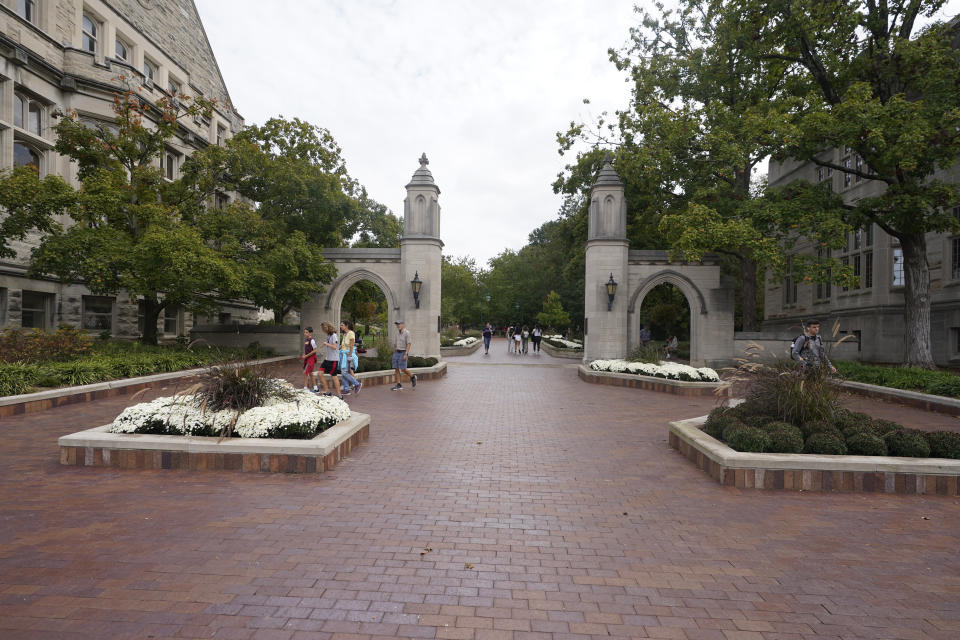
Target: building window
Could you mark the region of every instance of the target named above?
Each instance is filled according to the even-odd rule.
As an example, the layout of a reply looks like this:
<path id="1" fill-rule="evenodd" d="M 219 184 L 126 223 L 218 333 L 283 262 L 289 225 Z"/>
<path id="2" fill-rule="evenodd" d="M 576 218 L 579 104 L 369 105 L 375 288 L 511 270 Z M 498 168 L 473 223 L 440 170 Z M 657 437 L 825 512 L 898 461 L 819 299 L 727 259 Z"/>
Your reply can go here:
<path id="1" fill-rule="evenodd" d="M 176 176 L 176 157 L 174 153 L 168 151 L 164 153 L 163 168 L 165 177 L 169 180 L 174 180 Z"/>
<path id="2" fill-rule="evenodd" d="M 168 77 L 168 93 L 172 96 L 176 96 L 180 95 L 181 91 L 181 86 L 176 80 L 171 77 Z"/>
<path id="3" fill-rule="evenodd" d="M 849 254 L 841 258 L 841 264 L 853 266 L 853 275 L 858 278 L 857 283 L 851 287 L 843 287 L 844 292 L 850 289 L 868 289 L 873 287 L 873 252 L 870 248 L 873 244 L 873 228 L 871 223 L 864 228 L 855 230 L 847 236 L 845 252 Z"/>
<path id="4" fill-rule="evenodd" d="M 33 0 L 18 0 L 17 7 L 17 14 L 29 22 L 36 23 L 37 19 L 36 6 L 36 2 Z"/>
<path id="5" fill-rule="evenodd" d="M 857 350 L 858 352 L 862 351 L 862 330 L 854 330 L 851 332 L 854 337 L 857 343 Z"/>
<path id="6" fill-rule="evenodd" d="M 892 286 L 904 286 L 905 282 L 903 253 L 901 248 L 893 248 L 893 255 L 892 280 Z"/>
<path id="7" fill-rule="evenodd" d="M 845 189 L 850 186 L 852 177 L 850 173 L 844 172 L 843 181 L 843 185 Z M 843 161 L 843 167 L 847 169 L 851 168 L 851 162 L 850 158 L 845 158 Z"/>
<path id="8" fill-rule="evenodd" d="M 25 328 L 34 328 L 43 330 L 47 328 L 47 323 L 50 295 L 44 293 L 29 291 L 22 291 L 21 308 L 21 326 Z"/>
<path id="9" fill-rule="evenodd" d="M 82 48 L 87 51 L 92 53 L 96 53 L 99 30 L 99 23 L 88 14 L 84 14 L 82 20 Z"/>
<path id="10" fill-rule="evenodd" d="M 951 239 L 952 250 L 951 253 L 951 279 L 956 280 L 960 279 L 960 237 Z"/>
<path id="11" fill-rule="evenodd" d="M 168 307 L 164 309 L 163 333 L 173 335 L 179 335 L 179 324 L 180 315 L 178 307 Z"/>
<path id="12" fill-rule="evenodd" d="M 226 208 L 229 203 L 229 196 L 218 191 L 215 195 L 215 207 L 221 210 Z"/>
<path id="13" fill-rule="evenodd" d="M 225 140 L 225 134 L 226 132 L 224 127 L 218 125 L 216 128 L 216 144 L 219 146 L 223 144 Z"/>
<path id="14" fill-rule="evenodd" d="M 862 171 L 864 165 L 862 157 L 858 154 L 855 159 L 855 167 L 857 171 Z M 858 175 L 855 177 L 855 181 L 859 183 L 862 181 L 862 177 Z"/>
<path id="15" fill-rule="evenodd" d="M 129 57 L 129 49 L 123 40 L 118 37 L 116 40 L 115 49 L 115 57 L 120 60 L 124 61 L 128 61 Z"/>
<path id="16" fill-rule="evenodd" d="M 218 316 L 218 320 L 219 324 L 230 324 L 232 317 L 231 313 L 225 312 L 221 312 Z"/>
<path id="17" fill-rule="evenodd" d="M 110 331 L 112 327 L 114 300 L 112 297 L 91 296 L 83 296 L 82 301 L 82 328 L 86 330 L 101 331 Z"/>
<path id="18" fill-rule="evenodd" d="M 144 61 L 143 72 L 146 80 L 153 82 L 156 74 L 156 67 L 154 63 L 145 58 Z"/>
<path id="19" fill-rule="evenodd" d="M 863 279 L 862 279 L 864 288 L 872 288 L 873 284 L 873 251 L 866 251 L 863 254 L 864 267 L 863 265 Z"/>
<path id="20" fill-rule="evenodd" d="M 41 135 L 43 119 L 44 105 L 38 101 L 22 94 L 14 93 L 14 126 L 28 131 L 36 135 Z"/>
<path id="21" fill-rule="evenodd" d="M 40 162 L 40 157 L 39 153 L 30 147 L 16 140 L 13 145 L 14 149 L 14 167 L 28 166 L 33 168 L 39 176 L 41 171 Z"/>

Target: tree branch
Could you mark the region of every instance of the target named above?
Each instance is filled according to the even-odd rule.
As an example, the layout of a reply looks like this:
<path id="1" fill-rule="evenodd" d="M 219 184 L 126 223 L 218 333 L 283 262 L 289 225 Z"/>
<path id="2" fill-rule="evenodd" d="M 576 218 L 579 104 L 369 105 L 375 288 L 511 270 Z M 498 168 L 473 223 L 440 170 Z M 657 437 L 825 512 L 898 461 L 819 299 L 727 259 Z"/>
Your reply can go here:
<path id="1" fill-rule="evenodd" d="M 819 166 L 836 170 L 845 173 L 857 176 L 869 180 L 876 180 L 881 181 L 889 185 L 896 184 L 892 179 L 882 177 L 878 175 L 866 173 L 861 171 L 826 161 L 823 161 L 816 158 L 812 158 L 812 161 Z"/>

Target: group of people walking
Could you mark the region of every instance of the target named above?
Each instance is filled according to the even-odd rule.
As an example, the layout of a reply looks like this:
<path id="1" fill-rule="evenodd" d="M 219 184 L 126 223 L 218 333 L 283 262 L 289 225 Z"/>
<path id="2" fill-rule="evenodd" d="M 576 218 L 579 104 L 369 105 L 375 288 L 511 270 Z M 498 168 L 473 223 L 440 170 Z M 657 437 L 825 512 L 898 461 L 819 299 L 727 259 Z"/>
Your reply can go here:
<path id="1" fill-rule="evenodd" d="M 506 332 L 508 340 L 508 353 L 520 354 L 527 355 L 530 343 L 532 343 L 534 353 L 540 352 L 540 347 L 542 339 L 542 328 L 536 324 L 532 330 L 526 325 L 518 325 L 507 327 Z"/>

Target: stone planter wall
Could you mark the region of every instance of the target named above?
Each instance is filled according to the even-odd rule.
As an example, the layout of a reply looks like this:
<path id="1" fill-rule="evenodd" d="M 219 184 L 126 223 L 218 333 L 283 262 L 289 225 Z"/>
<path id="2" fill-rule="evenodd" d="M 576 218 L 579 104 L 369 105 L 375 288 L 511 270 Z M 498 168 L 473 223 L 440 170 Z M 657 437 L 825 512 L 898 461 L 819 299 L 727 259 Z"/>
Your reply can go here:
<path id="1" fill-rule="evenodd" d="M 721 485 L 743 489 L 919 494 L 931 494 L 955 497 L 959 495 L 960 460 L 866 456 L 841 456 L 802 454 L 766 454 L 738 452 L 702 431 L 699 427 L 706 421 L 705 417 L 669 423 L 669 444 Z"/>
<path id="2" fill-rule="evenodd" d="M 584 355 L 584 350 L 578 350 L 562 349 L 549 345 L 545 340 L 541 342 L 541 349 L 549 355 L 553 357 L 581 361 L 583 361 Z"/>
<path id="3" fill-rule="evenodd" d="M 217 470 L 228 471 L 286 473 L 321 473 L 331 469 L 344 457 L 369 438 L 370 416 L 354 412 L 351 418 L 329 429 L 310 440 L 258 439 L 108 433 L 106 425 L 60 437 L 60 464 L 74 466 L 112 467 L 122 469 Z"/>
<path id="4" fill-rule="evenodd" d="M 915 391 L 897 389 L 853 381 L 844 381 L 839 384 L 845 391 L 863 396 L 906 405 L 929 411 L 955 416 L 960 414 L 960 399 L 944 397 Z"/>
<path id="5" fill-rule="evenodd" d="M 689 396 L 709 396 L 716 395 L 718 388 L 722 387 L 722 383 L 694 382 L 671 380 L 661 378 L 622 373 L 601 372 L 592 370 L 586 365 L 580 365 L 578 369 L 579 378 L 589 383 L 632 388 Z"/>
<path id="6" fill-rule="evenodd" d="M 441 347 L 441 357 L 460 356 L 465 356 L 473 354 L 483 346 L 483 341 L 481 339 L 469 346 L 463 347 L 457 346 L 445 347 Z"/>

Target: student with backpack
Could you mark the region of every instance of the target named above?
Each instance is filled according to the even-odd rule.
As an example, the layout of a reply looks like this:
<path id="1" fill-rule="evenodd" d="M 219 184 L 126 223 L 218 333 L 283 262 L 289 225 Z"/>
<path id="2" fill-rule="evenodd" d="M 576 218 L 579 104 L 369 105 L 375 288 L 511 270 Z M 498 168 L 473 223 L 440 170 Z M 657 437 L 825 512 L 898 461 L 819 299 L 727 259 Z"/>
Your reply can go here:
<path id="1" fill-rule="evenodd" d="M 805 373 L 825 365 L 831 373 L 836 373 L 836 369 L 832 364 L 828 357 L 819 333 L 821 323 L 817 320 L 810 320 L 806 325 L 804 332 L 794 340 L 791 346 L 791 356 L 801 367 Z"/>

